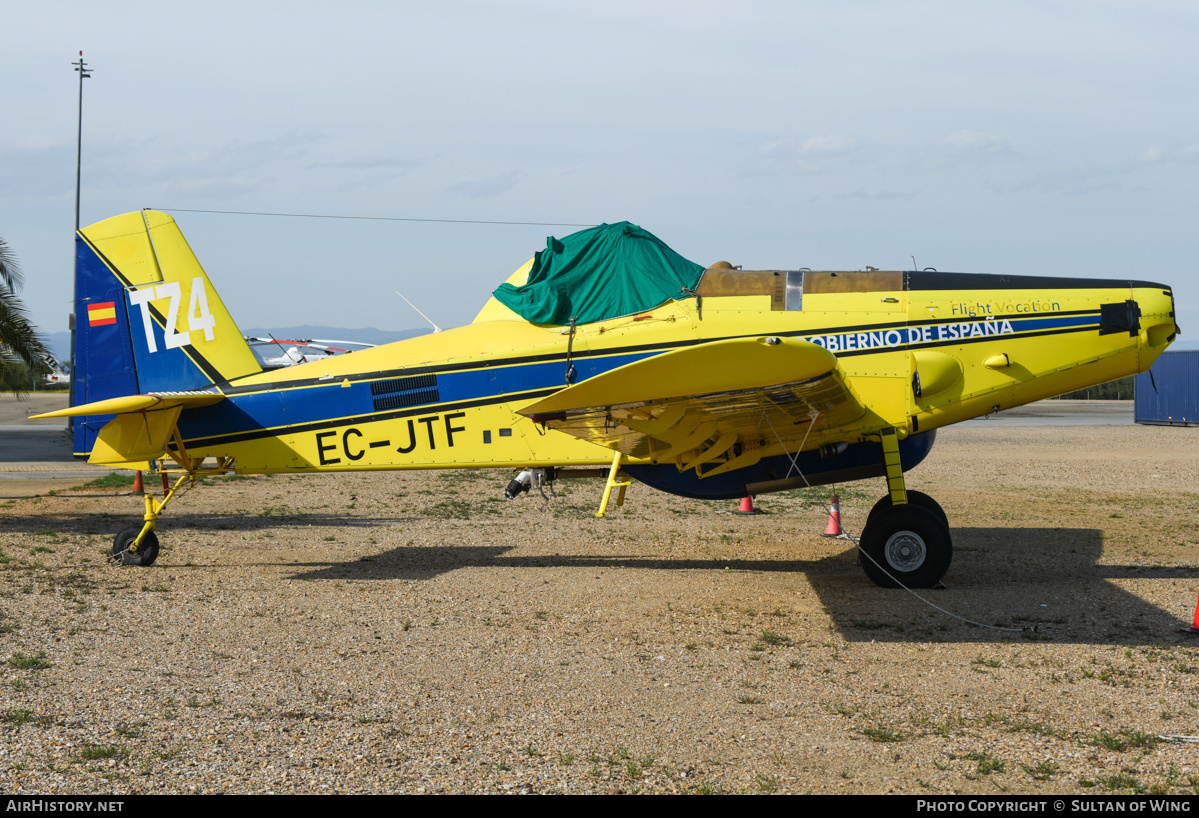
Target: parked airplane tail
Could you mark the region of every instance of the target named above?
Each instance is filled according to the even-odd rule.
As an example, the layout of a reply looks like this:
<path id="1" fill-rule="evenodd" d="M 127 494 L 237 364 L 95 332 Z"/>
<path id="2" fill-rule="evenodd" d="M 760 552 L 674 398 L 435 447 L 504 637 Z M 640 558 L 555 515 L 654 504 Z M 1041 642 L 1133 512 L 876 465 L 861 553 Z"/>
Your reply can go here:
<path id="1" fill-rule="evenodd" d="M 72 403 L 77 406 L 116 398 L 149 393 L 197 391 L 263 370 L 171 217 L 158 211 L 141 211 L 114 217 L 79 230 L 76 237 L 76 348 Z M 101 428 L 113 417 L 105 414 L 75 420 L 74 454 L 89 454 Z"/>

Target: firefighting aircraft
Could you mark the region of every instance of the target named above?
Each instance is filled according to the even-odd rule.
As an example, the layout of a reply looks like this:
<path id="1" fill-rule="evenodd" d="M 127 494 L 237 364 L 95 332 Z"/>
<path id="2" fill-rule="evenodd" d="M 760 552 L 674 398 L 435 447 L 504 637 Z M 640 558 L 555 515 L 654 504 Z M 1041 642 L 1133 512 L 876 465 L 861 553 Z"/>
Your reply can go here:
<path id="1" fill-rule="evenodd" d="M 1141 281 L 894 271 L 741 270 L 722 262 L 706 269 L 683 259 L 650 233 L 628 223 L 603 225 L 554 240 L 499 287 L 469 326 L 269 371 L 257 361 L 171 217 L 146 210 L 104 220 L 77 233 L 77 365 L 73 407 L 37 417 L 77 416 L 75 450 L 93 463 L 176 475 L 161 501 L 146 494 L 144 524 L 118 533 L 113 557 L 126 564 L 151 565 L 159 554 L 155 521 L 180 488 L 200 475 L 489 467 L 521 470 L 507 490 L 509 497 L 556 478 L 584 475 L 605 479 L 598 515 L 603 517 L 614 490 L 618 506 L 631 479 L 690 498 L 733 498 L 877 476 L 887 477 L 888 492 L 873 509 L 859 539 L 867 576 L 880 586 L 930 587 L 942 579 L 952 560 L 952 541 L 946 515 L 931 497 L 905 489 L 904 473 L 927 456 L 939 427 L 1146 370 L 1176 336 L 1172 291 L 1164 285 Z"/>

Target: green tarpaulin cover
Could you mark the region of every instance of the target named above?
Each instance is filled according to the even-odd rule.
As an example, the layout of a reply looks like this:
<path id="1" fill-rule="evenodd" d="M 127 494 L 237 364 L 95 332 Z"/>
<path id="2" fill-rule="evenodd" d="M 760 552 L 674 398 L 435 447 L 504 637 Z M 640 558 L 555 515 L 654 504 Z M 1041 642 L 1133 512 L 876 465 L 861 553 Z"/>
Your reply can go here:
<path id="1" fill-rule="evenodd" d="M 548 237 L 546 249 L 537 253 L 525 285 L 517 287 L 504 283 L 494 293 L 495 298 L 528 321 L 540 324 L 567 325 L 572 319 L 581 324 L 610 319 L 653 309 L 669 300 L 690 297 L 702 276 L 705 268 L 680 256 L 654 235 L 627 221 L 610 225 L 605 224 L 577 232 L 560 239 Z"/>

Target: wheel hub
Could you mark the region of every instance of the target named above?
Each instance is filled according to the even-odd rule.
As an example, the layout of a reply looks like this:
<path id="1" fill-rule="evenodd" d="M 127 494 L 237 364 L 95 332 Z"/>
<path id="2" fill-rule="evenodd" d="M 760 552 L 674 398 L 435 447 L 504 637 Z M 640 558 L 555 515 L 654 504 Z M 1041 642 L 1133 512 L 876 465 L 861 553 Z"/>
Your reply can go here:
<path id="1" fill-rule="evenodd" d="M 923 539 L 913 531 L 899 531 L 892 535 L 887 541 L 884 547 L 884 555 L 889 566 L 897 571 L 910 572 L 919 568 L 925 560 L 927 552 L 927 548 Z"/>

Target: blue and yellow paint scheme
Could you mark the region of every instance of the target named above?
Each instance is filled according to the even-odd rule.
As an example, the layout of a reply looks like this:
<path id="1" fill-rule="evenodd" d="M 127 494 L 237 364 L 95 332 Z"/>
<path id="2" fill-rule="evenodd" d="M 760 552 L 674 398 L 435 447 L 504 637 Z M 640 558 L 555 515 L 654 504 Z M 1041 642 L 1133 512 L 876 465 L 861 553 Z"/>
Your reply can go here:
<path id="1" fill-rule="evenodd" d="M 77 415 L 75 451 L 94 462 L 133 469 L 161 467 L 186 479 L 205 472 L 290 473 L 395 469 L 602 467 L 609 476 L 602 506 L 623 474 L 665 491 L 696 498 L 730 498 L 886 474 L 891 489 L 871 518 L 898 516 L 907 540 L 888 535 L 874 549 L 885 563 L 866 570 L 877 583 L 929 585 L 949 566 L 934 540 L 949 536 L 943 513 L 930 499 L 904 489 L 902 473 L 927 456 L 939 427 L 1146 370 L 1177 334 L 1171 289 L 1145 281 L 893 271 L 743 271 L 722 263 L 709 268 L 692 294 L 638 314 L 573 326 L 530 324 L 493 297 L 470 325 L 328 359 L 270 371 L 262 369 L 170 215 L 144 210 L 108 219 L 77 233 L 77 356 L 73 408 L 43 416 Z M 147 524 L 128 544 L 136 552 L 158 513 L 147 500 Z M 529 274 L 530 261 L 508 279 L 519 287 Z"/>

